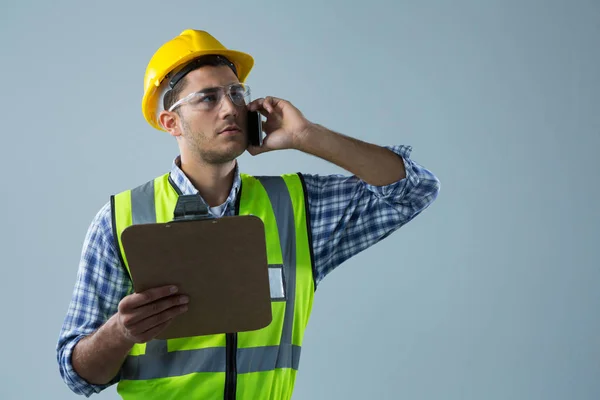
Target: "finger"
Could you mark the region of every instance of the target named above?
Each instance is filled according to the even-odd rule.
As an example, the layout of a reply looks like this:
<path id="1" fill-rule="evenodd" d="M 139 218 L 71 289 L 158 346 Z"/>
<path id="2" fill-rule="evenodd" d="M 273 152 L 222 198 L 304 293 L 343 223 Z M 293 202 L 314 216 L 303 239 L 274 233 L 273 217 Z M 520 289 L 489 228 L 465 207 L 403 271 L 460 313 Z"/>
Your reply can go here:
<path id="1" fill-rule="evenodd" d="M 263 146 L 256 146 L 250 145 L 247 149 L 248 152 L 253 156 L 255 156 L 272 150 L 268 148 L 263 144 Z"/>
<path id="2" fill-rule="evenodd" d="M 126 328 L 130 328 L 140 321 L 149 317 L 160 313 L 170 308 L 189 303 L 189 297 L 183 295 L 177 296 L 173 295 L 159 300 L 158 300 L 146 305 L 133 309 L 130 313 L 125 315 L 123 319 L 123 324 Z"/>
<path id="3" fill-rule="evenodd" d="M 140 343 L 145 343 L 153 339 L 170 325 L 173 320 L 174 319 L 170 319 L 156 326 L 145 332 L 144 332 L 138 336 L 137 341 Z"/>
<path id="4" fill-rule="evenodd" d="M 249 111 L 256 111 L 263 107 L 262 106 L 262 105 L 264 101 L 264 98 L 259 98 L 249 103 L 247 107 Z"/>
<path id="5" fill-rule="evenodd" d="M 157 300 L 171 295 L 177 292 L 178 288 L 172 285 L 150 289 L 139 293 L 131 294 L 123 299 L 119 305 L 119 310 L 120 312 L 122 307 L 125 310 L 130 310 L 150 303 Z"/>
<path id="6" fill-rule="evenodd" d="M 268 96 L 264 98 L 264 102 L 262 104 L 262 108 L 266 110 L 268 113 L 272 113 L 274 111 L 281 100 L 272 96 Z"/>
<path id="7" fill-rule="evenodd" d="M 262 123 L 262 129 L 265 134 L 266 134 L 265 139 L 266 140 L 268 136 L 281 127 L 281 118 L 280 118 L 273 116 L 272 118 L 268 118 L 266 121 Z"/>
<path id="8" fill-rule="evenodd" d="M 260 99 L 255 102 L 253 102 L 252 107 L 249 107 L 249 111 L 257 111 L 263 115 L 263 116 L 268 117 L 271 111 L 270 111 L 265 107 L 269 107 L 268 106 L 265 99 Z"/>
<path id="9" fill-rule="evenodd" d="M 259 98 L 251 102 L 248 108 L 249 108 L 250 111 L 255 111 L 266 110 L 265 105 L 267 101 L 268 96 L 267 98 Z"/>
<path id="10" fill-rule="evenodd" d="M 268 118 L 270 115 L 270 111 L 269 113 L 266 109 L 262 108 L 259 108 L 255 111 L 257 111 L 263 116 Z"/>
<path id="11" fill-rule="evenodd" d="M 188 304 L 176 307 L 172 307 L 158 314 L 153 315 L 144 319 L 140 321 L 136 324 L 129 330 L 130 334 L 137 337 L 147 331 L 181 314 L 185 313 L 188 309 Z"/>
<path id="12" fill-rule="evenodd" d="M 268 96 L 269 100 L 269 105 L 270 105 L 272 109 L 278 109 L 276 108 L 282 109 L 286 101 L 280 98 L 275 97 L 271 96 Z"/>
<path id="13" fill-rule="evenodd" d="M 280 100 L 272 96 L 267 96 L 265 99 L 265 101 L 263 107 L 270 113 L 274 112 L 273 111 L 276 107 L 279 101 Z"/>
<path id="14" fill-rule="evenodd" d="M 266 96 L 268 97 L 258 99 L 250 103 L 248 107 L 249 111 L 259 111 L 263 115 L 268 117 L 272 112 L 277 110 L 281 108 L 285 100 L 276 97 L 270 96 Z"/>

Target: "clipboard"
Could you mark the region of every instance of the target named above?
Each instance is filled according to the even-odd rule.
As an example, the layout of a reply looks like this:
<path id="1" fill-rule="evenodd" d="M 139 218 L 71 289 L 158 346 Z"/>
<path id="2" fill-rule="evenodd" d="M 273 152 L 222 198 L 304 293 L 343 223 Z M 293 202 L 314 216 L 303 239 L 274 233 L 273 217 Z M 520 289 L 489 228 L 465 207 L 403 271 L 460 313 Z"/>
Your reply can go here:
<path id="1" fill-rule="evenodd" d="M 261 219 L 255 216 L 234 216 L 215 219 L 205 219 L 131 225 L 123 231 L 121 239 L 130 270 L 135 292 L 141 292 L 148 289 L 165 285 L 174 284 L 180 288 L 178 293 L 189 296 L 188 309 L 186 313 L 176 316 L 171 323 L 157 338 L 166 339 L 214 334 L 231 333 L 255 330 L 268 326 L 272 322 L 271 300 L 264 225 Z"/>

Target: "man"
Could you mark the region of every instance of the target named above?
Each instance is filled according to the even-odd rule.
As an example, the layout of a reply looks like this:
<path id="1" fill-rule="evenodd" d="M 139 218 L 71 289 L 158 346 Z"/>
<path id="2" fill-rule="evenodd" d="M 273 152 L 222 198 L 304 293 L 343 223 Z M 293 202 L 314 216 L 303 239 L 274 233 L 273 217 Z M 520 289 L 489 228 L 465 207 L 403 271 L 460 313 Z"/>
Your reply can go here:
<path id="1" fill-rule="evenodd" d="M 434 175 L 410 159 L 410 146 L 381 147 L 344 136 L 307 120 L 299 110 L 286 100 L 270 97 L 249 102 L 249 88 L 244 82 L 254 63 L 251 55 L 227 49 L 206 31 L 186 30 L 157 50 L 147 67 L 142 108 L 145 118 L 153 127 L 167 132 L 177 140 L 180 152 L 168 173 L 134 189 L 114 196 L 98 213 L 87 231 L 77 281 L 57 346 L 57 357 L 63 379 L 74 392 L 88 396 L 118 382 L 117 392 L 126 399 L 289 399 L 292 394 L 303 336 L 311 310 L 314 291 L 321 280 L 344 261 L 386 237 L 427 208 L 437 196 L 440 183 Z M 284 301 L 273 301 L 273 323 L 258 331 L 165 340 L 154 339 L 177 316 L 186 312 L 189 299 L 170 286 L 133 294 L 129 269 L 119 236 L 127 226 L 141 221 L 166 222 L 172 218 L 176 201 L 180 195 L 198 195 L 215 217 L 253 214 L 264 220 L 269 264 L 283 263 L 281 284 L 285 286 Z M 349 171 L 351 176 L 290 174 L 279 177 L 253 177 L 240 173 L 236 159 L 246 151 L 253 155 L 281 149 L 295 149 L 325 159 Z M 249 146 L 246 131 L 247 110 L 259 112 L 265 117 L 263 146 Z"/>

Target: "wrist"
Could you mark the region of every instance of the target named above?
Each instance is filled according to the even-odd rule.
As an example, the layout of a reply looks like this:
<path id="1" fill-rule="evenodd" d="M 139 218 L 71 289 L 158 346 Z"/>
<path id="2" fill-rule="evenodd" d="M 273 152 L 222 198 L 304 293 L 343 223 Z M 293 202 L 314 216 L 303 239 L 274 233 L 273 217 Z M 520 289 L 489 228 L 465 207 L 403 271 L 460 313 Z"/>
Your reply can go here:
<path id="1" fill-rule="evenodd" d="M 108 320 L 105 327 L 110 331 L 110 335 L 113 339 L 119 348 L 130 350 L 136 342 L 128 337 L 123 327 L 119 322 L 119 315 L 120 314 L 116 313 Z"/>
<path id="2" fill-rule="evenodd" d="M 322 134 L 323 127 L 316 123 L 308 122 L 305 128 L 299 131 L 294 137 L 293 148 L 300 151 L 306 152 L 310 152 L 310 147 L 316 143 L 316 137 Z"/>

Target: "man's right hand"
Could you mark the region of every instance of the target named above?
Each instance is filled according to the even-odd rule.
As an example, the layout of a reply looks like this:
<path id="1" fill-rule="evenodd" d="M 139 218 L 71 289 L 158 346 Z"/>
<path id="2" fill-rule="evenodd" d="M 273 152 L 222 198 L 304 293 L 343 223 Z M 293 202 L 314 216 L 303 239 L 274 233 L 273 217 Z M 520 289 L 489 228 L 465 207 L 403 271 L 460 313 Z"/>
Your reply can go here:
<path id="1" fill-rule="evenodd" d="M 177 295 L 177 290 L 170 286 L 165 286 L 126 296 L 120 301 L 117 312 L 108 321 L 92 334 L 79 341 L 74 348 L 72 358 L 74 369 L 81 377 L 93 384 L 107 384 L 118 372 L 132 347 L 136 343 L 144 343 L 153 339 L 169 325 L 174 317 L 187 311 L 188 296 Z"/>
<path id="2" fill-rule="evenodd" d="M 135 343 L 144 343 L 153 339 L 171 323 L 174 317 L 187 311 L 189 298 L 183 295 L 177 295 L 177 288 L 173 286 L 165 286 L 147 290 L 139 293 L 134 293 L 123 298 L 119 303 L 117 315 L 117 325 L 120 332 L 128 342 Z"/>

